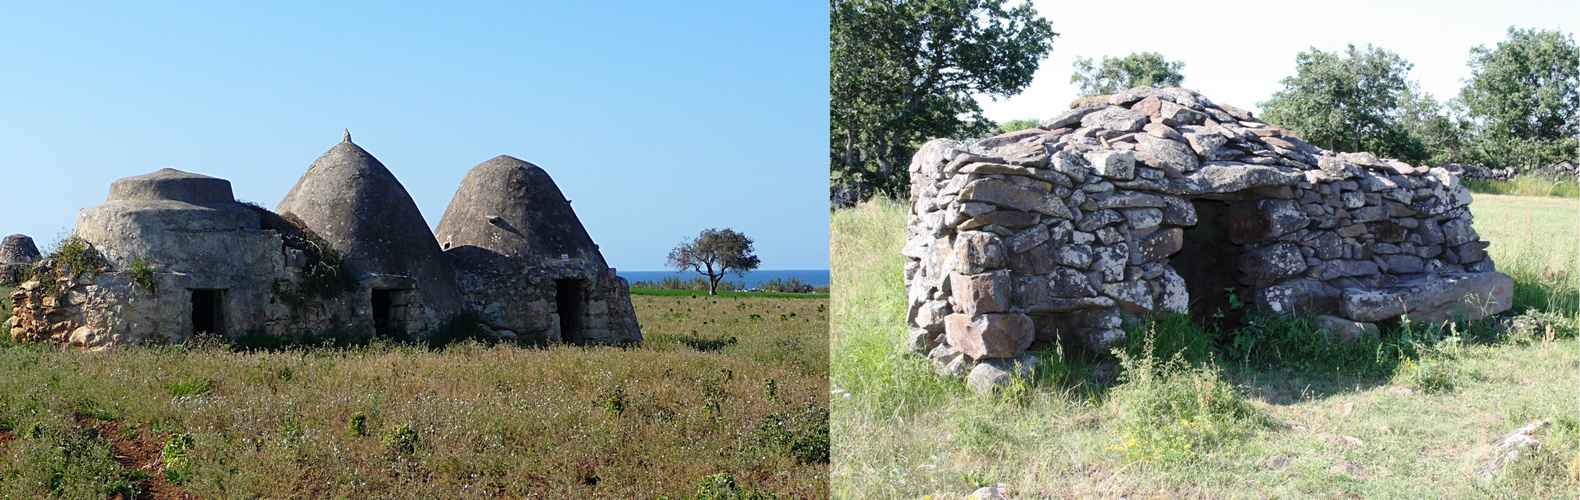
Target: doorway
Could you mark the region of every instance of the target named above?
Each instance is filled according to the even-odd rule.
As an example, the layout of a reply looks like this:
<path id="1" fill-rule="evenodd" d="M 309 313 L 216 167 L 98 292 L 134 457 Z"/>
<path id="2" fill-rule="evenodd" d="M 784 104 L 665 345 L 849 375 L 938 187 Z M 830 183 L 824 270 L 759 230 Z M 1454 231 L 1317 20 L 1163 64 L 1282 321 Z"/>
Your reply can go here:
<path id="1" fill-rule="evenodd" d="M 583 280 L 575 279 L 561 279 L 556 281 L 556 313 L 559 319 L 561 338 L 563 342 L 579 344 L 586 342 L 582 330 L 582 319 L 585 308 L 585 301 L 583 291 Z"/>
<path id="2" fill-rule="evenodd" d="M 191 318 L 194 336 L 201 333 L 224 333 L 223 310 L 223 300 L 224 290 L 212 289 L 191 289 Z"/>
<path id="3" fill-rule="evenodd" d="M 1185 282 L 1191 317 L 1212 322 L 1218 313 L 1222 314 L 1221 326 L 1236 325 L 1243 311 L 1231 309 L 1230 293 L 1239 294 L 1244 289 L 1240 282 L 1241 274 L 1238 267 L 1241 256 L 1241 247 L 1230 241 L 1228 230 L 1230 205 L 1223 201 L 1200 199 L 1191 201 L 1198 217 L 1197 225 L 1184 229 L 1182 249 L 1170 259 L 1170 264 Z"/>

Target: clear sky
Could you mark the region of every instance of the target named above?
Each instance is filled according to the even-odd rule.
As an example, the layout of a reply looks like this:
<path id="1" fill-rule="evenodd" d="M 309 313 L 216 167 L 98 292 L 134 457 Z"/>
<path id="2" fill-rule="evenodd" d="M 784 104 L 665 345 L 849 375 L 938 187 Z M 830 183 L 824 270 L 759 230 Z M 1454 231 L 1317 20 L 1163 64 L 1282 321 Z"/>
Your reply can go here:
<path id="1" fill-rule="evenodd" d="M 1350 42 L 1363 49 L 1368 43 L 1394 52 L 1415 65 L 1407 76 L 1440 101 L 1453 97 L 1471 73 L 1466 65 L 1471 47 L 1482 45 L 1492 48 L 1505 39 L 1507 27 L 1558 29 L 1572 35 L 1580 21 L 1580 2 L 1569 0 L 1481 1 L 1453 0 L 1280 2 L 1212 0 L 1181 2 L 1142 0 L 1119 2 L 1033 0 L 1033 5 L 1061 36 L 1055 38 L 1051 55 L 1042 62 L 1033 83 L 1020 95 L 995 102 L 981 98 L 986 117 L 1002 122 L 1014 119 L 1047 118 L 1066 108 L 1077 94 L 1077 87 L 1069 83 L 1075 57 L 1122 57 L 1133 52 L 1156 51 L 1169 60 L 1185 62 L 1183 86 L 1201 92 L 1212 100 L 1256 111 L 1256 105 L 1284 87 L 1278 81 L 1296 73 L 1296 55 L 1313 47 L 1327 52 L 1342 51 Z"/>
<path id="2" fill-rule="evenodd" d="M 707 227 L 732 227 L 754 238 L 763 269 L 828 269 L 827 142 L 827 5 L 817 2 L 367 2 L 122 2 L 87 5 L 12 1 L 0 4 L 0 234 L 28 233 L 44 247 L 70 230 L 79 209 L 104 202 L 110 181 L 169 167 L 229 179 L 238 198 L 275 207 L 312 161 L 339 142 L 344 128 L 403 182 L 431 226 L 436 226 L 465 171 L 497 155 L 509 154 L 543 167 L 563 191 L 612 266 L 630 271 L 663 269 L 668 250 Z"/>

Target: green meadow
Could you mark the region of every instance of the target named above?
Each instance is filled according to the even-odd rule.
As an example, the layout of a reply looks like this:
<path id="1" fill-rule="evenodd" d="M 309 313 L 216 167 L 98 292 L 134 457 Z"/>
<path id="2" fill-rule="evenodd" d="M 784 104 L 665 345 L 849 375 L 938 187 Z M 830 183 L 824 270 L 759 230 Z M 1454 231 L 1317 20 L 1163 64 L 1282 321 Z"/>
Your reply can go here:
<path id="1" fill-rule="evenodd" d="M 993 397 L 978 397 L 960 381 L 934 376 L 928 360 L 905 347 L 905 295 L 902 282 L 905 206 L 883 201 L 834 212 L 832 219 L 832 428 L 835 438 L 831 490 L 833 498 L 961 498 L 981 486 L 1005 486 L 1015 498 L 1564 498 L 1573 496 L 1580 473 L 1580 398 L 1579 308 L 1580 200 L 1556 197 L 1519 197 L 1478 194 L 1471 210 L 1498 268 L 1516 278 L 1516 305 L 1505 317 L 1438 327 L 1400 322 L 1385 324 L 1381 341 L 1346 344 L 1316 334 L 1305 317 L 1256 317 L 1237 329 L 1221 330 L 1178 316 L 1161 318 L 1128 332 L 1126 343 L 1107 357 L 1084 357 L 1044 351 L 1038 373 Z M 1536 436 L 1542 443 L 1494 475 L 1480 473 L 1497 439 L 1538 418 L 1552 419 Z"/>
<path id="2" fill-rule="evenodd" d="M 465 342 L 438 349 L 389 342 L 354 348 L 301 347 L 248 353 L 222 344 L 126 348 L 95 352 L 10 343 L 0 349 L 0 498 L 676 498 L 825 498 L 828 463 L 827 299 L 639 295 L 633 298 L 647 340 L 640 346 L 538 348 Z"/>

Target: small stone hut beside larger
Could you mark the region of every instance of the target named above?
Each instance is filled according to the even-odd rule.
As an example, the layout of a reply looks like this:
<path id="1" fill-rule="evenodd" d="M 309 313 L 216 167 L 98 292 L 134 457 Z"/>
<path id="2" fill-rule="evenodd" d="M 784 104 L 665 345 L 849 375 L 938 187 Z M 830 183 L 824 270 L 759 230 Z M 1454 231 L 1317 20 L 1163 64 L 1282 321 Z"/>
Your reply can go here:
<path id="1" fill-rule="evenodd" d="M 346 138 L 314 163 L 278 207 L 278 213 L 234 200 L 229 181 L 170 169 L 114 181 L 106 203 L 81 210 L 67 257 L 43 259 L 27 268 L 32 277 L 13 293 L 12 337 L 28 341 L 49 341 L 91 348 L 130 344 L 183 342 L 204 331 L 232 338 L 253 334 L 286 337 L 364 324 L 378 336 L 418 337 L 454 318 L 475 319 L 503 340 L 617 343 L 641 340 L 627 285 L 605 262 L 567 204 L 557 208 L 521 201 L 491 200 L 523 210 L 482 215 L 484 223 L 503 216 L 519 222 L 538 217 L 565 233 L 579 235 L 573 252 L 577 259 L 549 269 L 527 255 L 502 255 L 511 270 L 480 274 L 466 251 L 444 251 L 407 192 L 381 162 Z M 534 166 L 528 190 L 547 190 L 564 202 L 545 172 Z M 509 196 L 511 191 L 473 190 L 477 196 Z M 485 213 L 494 206 L 470 201 Z M 456 224 L 473 223 L 460 216 Z M 524 301 L 532 307 L 512 307 Z"/>
<path id="2" fill-rule="evenodd" d="M 1175 310 L 1205 318 L 1216 312 L 1232 314 L 1231 297 L 1278 315 L 1311 311 L 1326 328 L 1347 336 L 1375 334 L 1374 322 L 1407 314 L 1416 321 L 1482 318 L 1509 309 L 1514 282 L 1495 268 L 1471 223 L 1471 196 L 1448 170 L 1380 159 L 1369 153 L 1338 153 L 1322 150 L 1233 106 L 1218 105 L 1187 89 L 1138 87 L 1115 95 L 1084 99 L 1037 127 L 967 144 L 942 138 L 925 144 L 911 162 L 911 203 L 904 254 L 912 346 L 931 355 L 942 372 L 987 380 L 1032 347 L 1053 343 L 1102 352 L 1124 336 L 1123 324 L 1157 310 Z"/>

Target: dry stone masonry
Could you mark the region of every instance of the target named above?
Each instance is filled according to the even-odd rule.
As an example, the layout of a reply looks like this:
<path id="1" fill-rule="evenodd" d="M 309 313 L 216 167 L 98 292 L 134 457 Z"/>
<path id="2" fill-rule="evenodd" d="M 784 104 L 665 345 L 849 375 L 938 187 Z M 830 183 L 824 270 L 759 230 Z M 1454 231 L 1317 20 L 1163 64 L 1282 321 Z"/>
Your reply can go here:
<path id="1" fill-rule="evenodd" d="M 1278 315 L 1312 311 L 1329 330 L 1346 338 L 1377 334 L 1373 322 L 1408 314 L 1413 321 L 1474 320 L 1509 308 L 1514 283 L 1495 268 L 1471 222 L 1471 197 L 1449 170 L 1414 166 L 1364 153 L 1335 153 L 1312 146 L 1285 129 L 1259 121 L 1244 109 L 1216 104 L 1187 89 L 1138 87 L 1114 95 L 1083 99 L 1036 127 L 970 143 L 938 138 L 923 146 L 911 163 L 911 203 L 904 254 L 911 346 L 931 356 L 940 372 L 965 378 L 979 388 L 1003 382 L 1014 367 L 1035 365 L 1028 351 L 1057 342 L 1067 347 L 1105 351 L 1124 336 L 1124 324 L 1157 311 L 1180 311 L 1204 318 L 1216 313 L 1232 314 L 1231 297 Z"/>
<path id="2" fill-rule="evenodd" d="M 40 256 L 29 238 L 15 234 L 0 244 L 0 270 L 7 276 L 31 276 L 13 292 L 12 336 L 18 340 L 62 343 L 92 349 L 131 344 L 184 342 L 203 331 L 234 338 L 246 335 L 289 337 L 353 325 L 369 326 L 377 336 L 416 338 L 456 318 L 480 323 L 500 339 L 536 342 L 619 343 L 642 339 L 625 281 L 609 268 L 554 183 L 541 168 L 504 155 L 472 169 L 439 226 L 445 236 L 439 241 L 402 185 L 382 163 L 351 141 L 348 132 L 343 141 L 314 162 L 275 211 L 236 201 L 226 180 L 169 169 L 113 181 L 106 203 L 80 210 L 74 234 L 78 258 L 101 259 L 93 267 Z"/>

